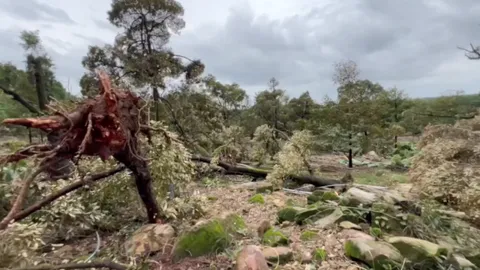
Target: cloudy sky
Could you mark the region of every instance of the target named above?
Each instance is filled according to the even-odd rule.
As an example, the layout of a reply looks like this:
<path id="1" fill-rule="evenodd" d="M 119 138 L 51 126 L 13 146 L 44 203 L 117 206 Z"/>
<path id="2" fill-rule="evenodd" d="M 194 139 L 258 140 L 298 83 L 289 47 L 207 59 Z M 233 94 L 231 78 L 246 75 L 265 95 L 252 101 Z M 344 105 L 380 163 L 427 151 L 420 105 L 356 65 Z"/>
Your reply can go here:
<path id="1" fill-rule="evenodd" d="M 478 93 L 480 89 L 478 76 L 480 61 L 467 60 L 457 46 L 467 46 L 471 41 L 480 45 L 480 1 L 476 0 L 314 0 L 180 0 L 185 9 L 185 20 L 187 25 L 180 35 L 173 38 L 170 45 L 178 54 L 201 59 L 207 66 L 206 73 L 211 73 L 224 82 L 237 82 L 252 95 L 265 88 L 269 78 L 276 77 L 290 96 L 297 96 L 308 89 L 313 97 L 320 100 L 325 94 L 335 96 L 335 88 L 331 81 L 334 62 L 344 59 L 351 59 L 357 62 L 361 71 L 361 77 L 379 82 L 386 87 L 397 87 L 404 90 L 412 97 L 441 95 L 455 90 L 462 90 L 468 93 Z M 80 62 L 89 45 L 111 43 L 118 31 L 107 22 L 106 13 L 110 6 L 111 0 L 0 0 L 0 61 L 8 61 L 23 66 L 24 53 L 19 45 L 19 34 L 22 29 L 39 30 L 45 46 L 55 62 L 57 78 L 72 92 L 79 93 L 78 81 L 84 71 Z"/>

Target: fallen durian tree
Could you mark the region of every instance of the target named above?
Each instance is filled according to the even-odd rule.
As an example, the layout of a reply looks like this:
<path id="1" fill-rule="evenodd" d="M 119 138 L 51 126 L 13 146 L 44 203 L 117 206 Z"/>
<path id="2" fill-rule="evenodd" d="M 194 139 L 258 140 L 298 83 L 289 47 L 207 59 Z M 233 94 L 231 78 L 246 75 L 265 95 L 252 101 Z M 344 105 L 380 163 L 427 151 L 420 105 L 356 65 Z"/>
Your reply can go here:
<path id="1" fill-rule="evenodd" d="M 4 119 L 3 124 L 18 125 L 42 130 L 49 133 L 63 134 L 55 143 L 32 145 L 20 150 L 13 154 L 0 159 L 4 162 L 15 162 L 29 157 L 33 157 L 41 159 L 38 170 L 33 173 L 24 183 L 9 213 L 0 223 L 0 229 L 5 229 L 10 222 L 22 211 L 24 202 L 30 185 L 40 173 L 44 172 L 53 162 L 58 162 L 59 159 L 71 160 L 77 163 L 81 156 L 99 156 L 103 161 L 112 156 L 130 170 L 135 177 L 137 190 L 146 208 L 148 219 L 150 223 L 160 222 L 159 211 L 156 200 L 153 194 L 151 183 L 152 179 L 146 160 L 139 152 L 138 134 L 142 133 L 150 140 L 150 129 L 147 123 L 147 116 L 143 110 L 146 106 L 139 97 L 131 92 L 112 88 L 109 78 L 104 72 L 98 72 L 100 83 L 100 94 L 93 98 L 87 99 L 81 103 L 71 112 L 64 112 L 56 111 L 50 116 L 35 118 Z"/>

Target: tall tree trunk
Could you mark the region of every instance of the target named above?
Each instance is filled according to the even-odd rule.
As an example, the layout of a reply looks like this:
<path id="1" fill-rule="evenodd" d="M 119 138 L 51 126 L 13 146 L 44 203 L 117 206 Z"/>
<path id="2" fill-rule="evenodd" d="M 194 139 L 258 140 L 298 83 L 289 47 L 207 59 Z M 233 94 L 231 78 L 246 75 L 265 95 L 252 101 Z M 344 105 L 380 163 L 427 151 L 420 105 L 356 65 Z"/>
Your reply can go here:
<path id="1" fill-rule="evenodd" d="M 159 213 L 159 209 L 153 191 L 152 182 L 152 178 L 146 160 L 141 159 L 139 156 L 131 154 L 132 153 L 127 146 L 122 152 L 115 154 L 115 159 L 124 164 L 133 174 L 135 178 L 135 181 L 138 192 L 145 206 L 147 213 L 149 223 L 156 223 L 160 220 Z M 131 140 L 130 144 L 132 149 L 137 149 L 137 143 Z"/>
<path id="2" fill-rule="evenodd" d="M 154 107 L 155 117 L 155 121 L 159 121 L 160 119 L 160 97 L 157 86 L 152 88 L 153 93 Z"/>
<path id="3" fill-rule="evenodd" d="M 42 77 L 42 67 L 40 61 L 37 60 L 39 59 L 35 59 L 34 63 L 34 67 L 35 85 L 38 98 L 39 109 L 42 111 L 46 110 L 47 100 L 47 94 L 45 88 L 43 75 Z"/>
<path id="4" fill-rule="evenodd" d="M 352 135 L 353 134 L 349 133 L 349 151 L 348 162 L 348 166 L 349 168 L 353 168 L 353 157 L 352 140 Z"/>

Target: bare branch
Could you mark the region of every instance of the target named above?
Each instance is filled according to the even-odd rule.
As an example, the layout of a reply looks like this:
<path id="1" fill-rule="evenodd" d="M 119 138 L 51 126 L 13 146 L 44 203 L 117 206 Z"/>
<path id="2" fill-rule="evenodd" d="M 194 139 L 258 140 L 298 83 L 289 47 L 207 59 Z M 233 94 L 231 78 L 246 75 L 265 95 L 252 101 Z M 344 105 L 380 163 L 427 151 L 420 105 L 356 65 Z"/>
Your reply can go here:
<path id="1" fill-rule="evenodd" d="M 470 49 L 468 49 L 461 47 L 456 47 L 459 49 L 465 51 L 465 55 L 468 59 L 473 60 L 480 60 L 480 46 L 475 46 L 472 44 L 470 44 Z"/>
<path id="2" fill-rule="evenodd" d="M 18 102 L 30 111 L 31 112 L 39 115 L 43 114 L 38 109 L 29 102 L 22 97 L 18 94 L 11 90 L 5 87 L 0 85 L 0 88 L 5 94 L 10 95 L 13 99 L 14 100 Z"/>
<path id="3" fill-rule="evenodd" d="M 86 184 L 98 181 L 113 175 L 126 169 L 123 165 L 112 170 L 96 174 L 90 176 L 86 179 L 79 180 L 44 198 L 43 200 L 39 201 L 14 215 L 13 219 L 16 221 L 19 221 L 27 217 L 33 213 L 39 210 L 50 203 L 63 196 L 86 185 Z"/>
<path id="4" fill-rule="evenodd" d="M 22 268 L 18 268 L 13 270 L 48 270 L 71 269 L 78 269 L 101 268 L 107 268 L 117 270 L 127 270 L 128 268 L 127 266 L 109 261 L 99 261 L 101 262 L 81 263 L 76 263 L 56 265 L 45 264 L 37 266 Z"/>
<path id="5" fill-rule="evenodd" d="M 0 223 L 0 230 L 3 230 L 8 227 L 8 224 L 13 220 L 15 215 L 23 208 L 23 204 L 26 197 L 31 184 L 37 176 L 47 168 L 49 164 L 43 164 L 43 165 L 30 175 L 24 183 L 12 207 L 7 215 Z"/>

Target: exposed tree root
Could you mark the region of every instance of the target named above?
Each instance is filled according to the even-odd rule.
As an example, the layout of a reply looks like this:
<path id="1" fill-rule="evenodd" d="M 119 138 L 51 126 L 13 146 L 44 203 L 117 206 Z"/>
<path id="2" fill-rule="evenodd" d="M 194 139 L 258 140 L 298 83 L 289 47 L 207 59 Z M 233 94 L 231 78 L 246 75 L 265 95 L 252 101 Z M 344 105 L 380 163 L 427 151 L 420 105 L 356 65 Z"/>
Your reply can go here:
<path id="1" fill-rule="evenodd" d="M 151 186 L 151 178 L 146 161 L 140 156 L 137 135 L 141 133 L 150 137 L 146 113 L 142 110 L 144 102 L 130 91 L 124 91 L 112 88 L 109 78 L 104 72 L 98 72 L 101 84 L 100 94 L 77 105 L 75 109 L 69 113 L 57 112 L 50 116 L 31 118 L 5 119 L 3 123 L 11 125 L 20 125 L 57 134 L 57 138 L 48 144 L 44 145 L 33 145 L 21 150 L 14 154 L 2 157 L 0 161 L 13 162 L 29 157 L 43 158 L 43 165 L 52 161 L 72 160 L 76 163 L 82 155 L 91 156 L 99 156 L 103 161 L 112 156 L 132 171 L 135 176 L 138 192 L 146 207 L 149 221 L 156 222 L 159 217 L 159 210 Z"/>

